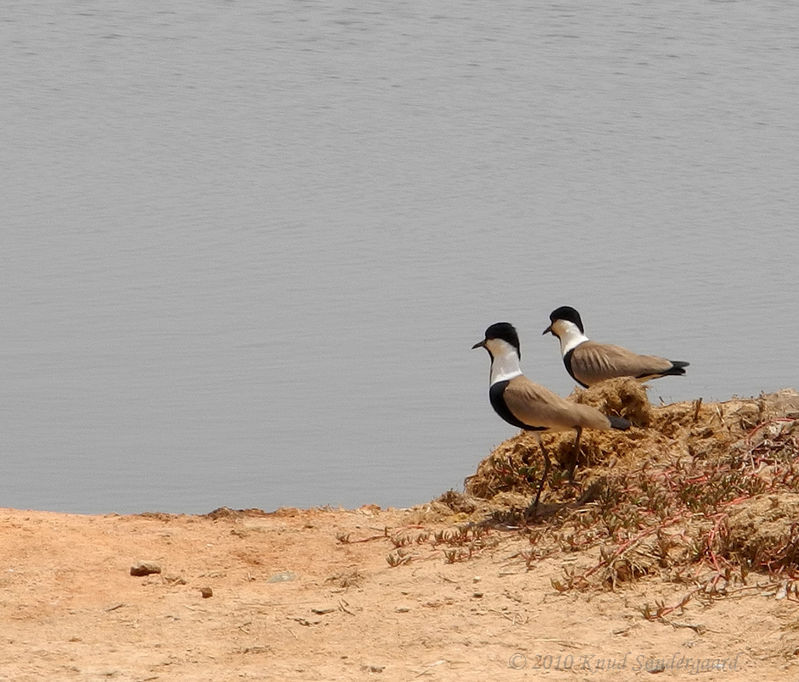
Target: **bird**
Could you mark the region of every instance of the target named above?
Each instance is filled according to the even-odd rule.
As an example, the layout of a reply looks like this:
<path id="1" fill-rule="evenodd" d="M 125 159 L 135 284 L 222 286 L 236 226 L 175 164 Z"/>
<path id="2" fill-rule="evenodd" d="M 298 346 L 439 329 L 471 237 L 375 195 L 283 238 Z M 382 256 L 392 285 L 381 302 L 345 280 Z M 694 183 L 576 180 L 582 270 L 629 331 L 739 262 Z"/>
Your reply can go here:
<path id="1" fill-rule="evenodd" d="M 550 333 L 558 338 L 565 367 L 571 377 L 582 386 L 586 388 L 611 378 L 630 377 L 643 381 L 670 375 L 684 375 L 689 362 L 681 361 L 674 361 L 658 356 L 638 354 L 619 346 L 592 341 L 585 335 L 582 320 L 577 310 L 569 306 L 561 306 L 550 314 L 550 325 L 544 330 L 543 335 Z"/>
<path id="2" fill-rule="evenodd" d="M 534 433 L 544 458 L 544 471 L 534 499 L 527 512 L 535 516 L 540 498 L 551 464 L 550 457 L 541 440 L 541 434 L 549 432 L 575 430 L 576 437 L 569 466 L 569 478 L 573 477 L 579 443 L 583 428 L 606 430 L 611 429 L 627 430 L 631 425 L 629 421 L 621 417 L 607 416 L 594 407 L 570 402 L 548 389 L 533 382 L 523 375 L 520 364 L 521 357 L 518 333 L 513 325 L 507 322 L 498 322 L 486 328 L 483 340 L 473 345 L 471 349 L 486 348 L 491 360 L 489 396 L 490 403 L 499 416 L 512 425 Z"/>

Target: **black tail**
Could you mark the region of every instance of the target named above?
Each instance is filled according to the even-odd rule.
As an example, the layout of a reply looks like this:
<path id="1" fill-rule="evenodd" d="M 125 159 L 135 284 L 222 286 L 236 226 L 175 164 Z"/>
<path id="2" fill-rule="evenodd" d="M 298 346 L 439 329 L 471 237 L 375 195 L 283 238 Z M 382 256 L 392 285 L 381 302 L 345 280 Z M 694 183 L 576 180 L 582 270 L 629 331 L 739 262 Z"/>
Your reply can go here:
<path id="1" fill-rule="evenodd" d="M 608 416 L 609 421 L 612 428 L 620 430 L 628 430 L 631 426 L 631 422 L 625 418 L 614 416 Z"/>
<path id="2" fill-rule="evenodd" d="M 685 375 L 686 373 L 685 367 L 689 366 L 690 362 L 680 361 L 672 361 L 672 367 L 667 370 L 660 373 L 661 376 L 674 375 Z"/>

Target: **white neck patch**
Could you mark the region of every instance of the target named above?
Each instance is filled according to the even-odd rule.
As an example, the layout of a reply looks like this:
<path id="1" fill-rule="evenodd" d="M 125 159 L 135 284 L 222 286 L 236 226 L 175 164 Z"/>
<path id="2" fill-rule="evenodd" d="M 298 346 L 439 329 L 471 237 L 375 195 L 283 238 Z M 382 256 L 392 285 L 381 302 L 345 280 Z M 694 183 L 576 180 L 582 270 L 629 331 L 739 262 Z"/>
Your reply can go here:
<path id="1" fill-rule="evenodd" d="M 492 356 L 490 383 L 492 385 L 498 382 L 509 380 L 522 374 L 520 366 L 519 354 L 514 346 L 501 339 L 489 339 L 485 344 Z"/>
<path id="2" fill-rule="evenodd" d="M 566 320 L 558 320 L 553 326 L 559 339 L 561 348 L 561 352 L 563 356 L 580 344 L 589 340 L 580 330 L 578 326 L 571 322 Z"/>

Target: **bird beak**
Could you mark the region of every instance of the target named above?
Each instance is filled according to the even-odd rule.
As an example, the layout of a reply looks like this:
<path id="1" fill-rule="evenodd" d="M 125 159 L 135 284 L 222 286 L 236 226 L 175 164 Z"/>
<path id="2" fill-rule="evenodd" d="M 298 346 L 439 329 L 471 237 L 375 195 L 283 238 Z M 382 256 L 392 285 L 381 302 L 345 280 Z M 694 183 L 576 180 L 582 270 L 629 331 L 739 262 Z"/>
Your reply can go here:
<path id="1" fill-rule="evenodd" d="M 553 333 L 552 330 L 552 325 L 550 325 L 543 331 L 542 335 L 544 335 L 548 333 Z"/>
<path id="2" fill-rule="evenodd" d="M 477 343 L 472 346 L 472 349 L 475 349 L 481 347 L 485 347 L 486 341 L 486 339 L 483 339 L 483 340 Z"/>

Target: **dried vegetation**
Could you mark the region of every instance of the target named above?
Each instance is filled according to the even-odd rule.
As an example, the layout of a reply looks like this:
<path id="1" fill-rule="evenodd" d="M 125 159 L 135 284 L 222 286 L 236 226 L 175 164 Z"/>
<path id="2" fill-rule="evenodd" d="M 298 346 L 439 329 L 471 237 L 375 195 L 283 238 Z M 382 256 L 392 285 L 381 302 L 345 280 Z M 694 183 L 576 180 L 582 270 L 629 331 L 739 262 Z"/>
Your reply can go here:
<path id="1" fill-rule="evenodd" d="M 518 555 L 531 569 L 539 559 L 561 553 L 575 553 L 576 561 L 553 586 L 557 591 L 609 587 L 654 574 L 688 587 L 681 604 L 644 606 L 645 617 L 661 618 L 695 596 L 710 598 L 756 589 L 770 591 L 778 598 L 799 599 L 799 394 L 789 389 L 756 398 L 705 404 L 700 400 L 657 407 L 650 405 L 643 387 L 633 380 L 615 380 L 575 394 L 572 399 L 630 419 L 636 425 L 627 432 L 584 432 L 575 484 L 567 481 L 561 467 L 554 467 L 535 522 L 528 522 L 523 514 L 544 466 L 535 438 L 524 432 L 500 445 L 466 482 L 464 496 L 450 492 L 435 502 L 485 525 L 515 526 L 529 538 L 529 548 Z M 572 433 L 545 435 L 545 444 L 552 456 L 565 463 L 575 437 Z"/>

